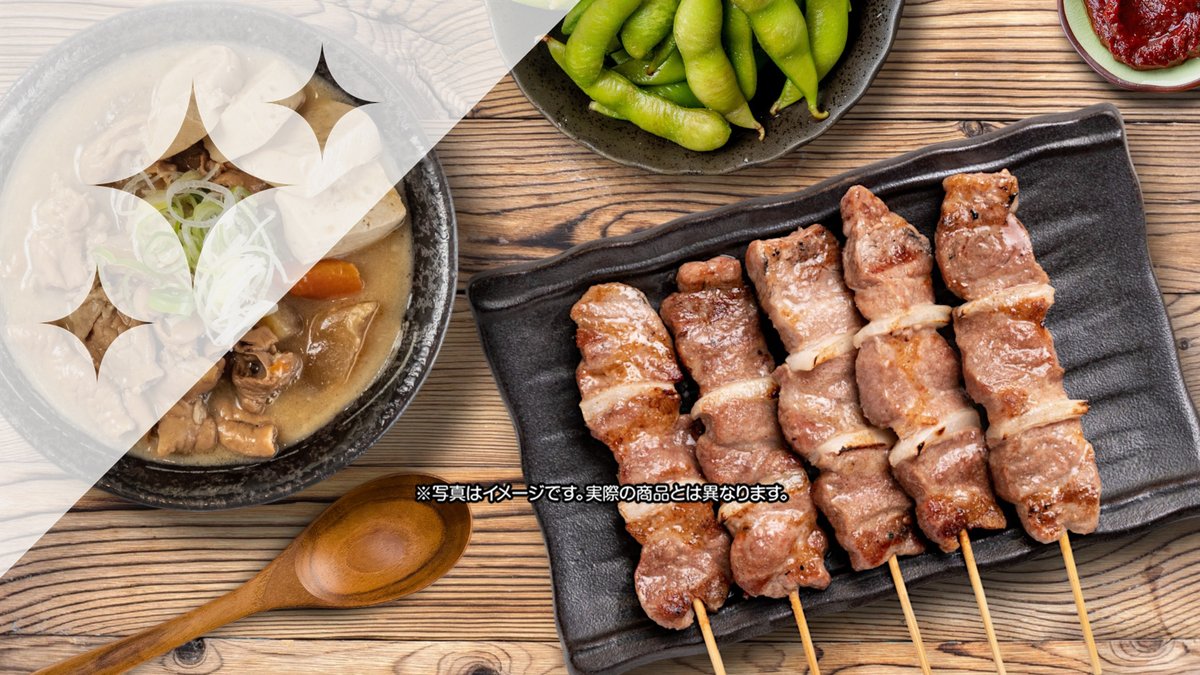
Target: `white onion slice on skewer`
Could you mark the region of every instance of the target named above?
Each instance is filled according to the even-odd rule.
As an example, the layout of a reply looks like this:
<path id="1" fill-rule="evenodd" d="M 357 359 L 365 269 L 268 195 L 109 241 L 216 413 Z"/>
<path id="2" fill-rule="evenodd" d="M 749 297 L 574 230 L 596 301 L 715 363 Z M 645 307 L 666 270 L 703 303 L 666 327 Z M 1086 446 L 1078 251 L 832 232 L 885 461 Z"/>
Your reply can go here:
<path id="1" fill-rule="evenodd" d="M 854 336 L 853 342 L 854 348 L 860 348 L 864 342 L 872 337 L 899 332 L 905 329 L 914 329 L 924 327 L 940 327 L 949 324 L 952 310 L 950 306 L 931 304 L 914 305 L 901 314 L 895 315 L 872 321 Z"/>
<path id="2" fill-rule="evenodd" d="M 840 355 L 851 352 L 856 348 L 853 331 L 840 334 L 829 336 L 805 346 L 804 348 L 788 356 L 785 361 L 787 367 L 793 371 L 804 372 L 811 371 L 819 365 Z"/>
<path id="3" fill-rule="evenodd" d="M 988 443 L 997 443 L 1019 435 L 1029 430 L 1071 419 L 1082 417 L 1089 409 L 1089 402 L 1082 400 L 1060 399 L 1039 405 L 1018 416 L 990 425 L 987 434 Z"/>
<path id="4" fill-rule="evenodd" d="M 671 395 L 678 395 L 673 383 L 667 382 L 655 382 L 651 381 L 626 384 L 610 387 L 581 401 L 580 406 L 585 422 L 589 423 L 599 415 L 606 412 L 615 405 L 631 400 L 640 395 L 661 392 Z"/>
<path id="5" fill-rule="evenodd" d="M 922 428 L 910 435 L 899 440 L 889 453 L 889 462 L 894 467 L 907 460 L 917 457 L 921 450 L 931 442 L 970 428 L 980 428 L 980 419 L 977 411 L 969 407 L 964 407 L 946 416 L 939 424 Z"/>
<path id="6" fill-rule="evenodd" d="M 771 376 L 753 379 L 743 380 L 719 387 L 709 392 L 696 401 L 692 408 L 690 413 L 693 418 L 698 417 L 706 412 L 712 407 L 729 401 L 772 397 L 778 389 L 777 384 Z"/>
<path id="7" fill-rule="evenodd" d="M 721 504 L 718 510 L 718 518 L 723 523 L 736 519 L 741 513 L 755 504 L 755 502 L 726 502 Z M 785 476 L 782 480 L 774 481 L 774 484 L 780 484 L 789 495 L 796 489 L 805 487 L 807 484 L 807 477 L 803 478 L 797 475 Z"/>
<path id="8" fill-rule="evenodd" d="M 823 467 L 825 460 L 846 450 L 879 446 L 890 447 L 895 441 L 895 436 L 890 432 L 874 427 L 868 426 L 834 436 L 821 443 L 811 454 L 813 464 L 819 468 Z"/>
<path id="9" fill-rule="evenodd" d="M 1002 311 L 1022 301 L 1037 300 L 1046 300 L 1049 304 L 1053 304 L 1055 292 L 1054 288 L 1048 284 L 1020 284 L 965 303 L 954 310 L 955 319 L 959 319 L 980 313 Z"/>

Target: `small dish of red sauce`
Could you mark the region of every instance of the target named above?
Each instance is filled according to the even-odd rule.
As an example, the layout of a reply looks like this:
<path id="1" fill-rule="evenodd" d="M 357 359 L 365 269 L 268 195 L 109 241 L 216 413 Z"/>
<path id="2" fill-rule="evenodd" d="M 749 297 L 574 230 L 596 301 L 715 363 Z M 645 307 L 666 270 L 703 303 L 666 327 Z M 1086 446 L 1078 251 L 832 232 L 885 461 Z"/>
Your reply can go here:
<path id="1" fill-rule="evenodd" d="M 1094 30 L 1102 43 L 1117 60 L 1137 70 L 1153 70 L 1173 67 L 1200 55 L 1200 0 L 1086 0 L 1086 7 Z"/>

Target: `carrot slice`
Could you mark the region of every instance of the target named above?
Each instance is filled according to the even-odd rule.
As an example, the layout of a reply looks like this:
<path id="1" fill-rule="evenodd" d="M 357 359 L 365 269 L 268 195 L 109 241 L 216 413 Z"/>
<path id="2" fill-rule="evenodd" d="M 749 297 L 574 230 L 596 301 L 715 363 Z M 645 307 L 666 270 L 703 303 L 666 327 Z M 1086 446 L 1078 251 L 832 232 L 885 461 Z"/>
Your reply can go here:
<path id="1" fill-rule="evenodd" d="M 350 262 L 337 259 L 325 259 L 318 262 L 293 287 L 290 292 L 294 296 L 312 299 L 324 299 L 354 294 L 363 290 L 364 285 L 357 266 Z"/>

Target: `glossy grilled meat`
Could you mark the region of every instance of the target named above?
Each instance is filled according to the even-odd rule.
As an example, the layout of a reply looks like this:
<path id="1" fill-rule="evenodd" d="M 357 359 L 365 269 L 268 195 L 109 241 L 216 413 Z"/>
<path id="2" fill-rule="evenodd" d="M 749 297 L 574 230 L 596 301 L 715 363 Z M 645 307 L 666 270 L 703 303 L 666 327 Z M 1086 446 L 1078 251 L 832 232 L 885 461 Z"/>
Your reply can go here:
<path id="1" fill-rule="evenodd" d="M 692 411 L 705 426 L 695 452 L 706 477 L 713 482 L 729 484 L 779 483 L 786 487 L 788 502 L 756 504 L 724 504 L 720 516 L 734 537 L 731 556 L 735 582 L 751 596 L 785 597 L 799 586 L 824 588 L 831 580 L 823 562 L 828 541 L 817 524 L 817 515 L 810 496 L 811 489 L 803 465 L 787 451 L 776 417 L 775 383 L 769 378 L 774 365 L 759 326 L 758 311 L 749 288 L 742 281 L 741 265 L 735 259 L 725 257 L 683 265 L 677 273 L 679 292 L 665 299 L 660 312 L 675 338 L 681 361 L 700 387 L 701 397 Z"/>
<path id="2" fill-rule="evenodd" d="M 1005 170 L 995 174 L 960 174 L 947 178 L 943 185 L 946 193 L 936 234 L 937 261 L 946 285 L 955 295 L 966 300 L 974 300 L 1011 287 L 1026 284 L 1046 284 L 1050 280 L 1036 260 L 1028 233 L 1015 215 L 1019 192 L 1017 179 Z"/>
<path id="3" fill-rule="evenodd" d="M 668 333 L 642 293 L 631 287 L 616 283 L 593 286 L 572 309 L 571 315 L 577 326 L 576 340 L 583 357 L 577 371 L 583 414 L 592 434 L 611 449 L 618 464 L 621 484 L 702 482 L 694 454 L 695 439 L 690 418 L 680 415 L 680 399 L 674 385 L 681 377 Z M 693 599 L 700 599 L 711 612 L 723 605 L 730 587 L 729 536 L 717 522 L 711 503 L 621 504 L 627 531 L 643 546 L 634 581 L 639 601 L 650 618 L 666 628 L 681 629 L 691 625 L 694 618 Z"/>
<path id="4" fill-rule="evenodd" d="M 1086 409 L 1086 404 L 1070 405 L 1063 384 L 1063 374 L 1050 333 L 1044 328 L 1044 319 L 1053 301 L 1053 289 L 1048 286 L 1048 277 L 1035 259 L 1029 235 L 1015 214 L 1018 192 L 1017 179 L 1006 171 L 995 174 L 960 174 L 944 180 L 946 194 L 936 236 L 938 262 L 948 286 L 968 303 L 956 310 L 954 323 L 968 394 L 988 410 L 990 466 L 996 493 L 1014 504 L 1029 535 L 1042 542 L 1058 540 L 1066 530 L 1083 533 L 1094 531 L 1099 517 L 1100 482 L 1093 449 L 1083 435 L 1079 417 Z"/>
<path id="5" fill-rule="evenodd" d="M 848 553 L 854 569 L 876 568 L 894 555 L 920 554 L 924 548 L 915 530 L 912 505 L 891 474 L 886 458 L 891 438 L 870 425 L 862 414 L 855 377 L 855 356 L 852 346 L 845 343 L 820 356 L 810 370 L 782 365 L 773 374 L 780 387 L 779 420 L 792 448 L 821 470 L 813 489 L 814 500 L 833 526 L 837 540 Z M 746 255 L 748 272 L 763 306 L 792 356 L 810 351 L 812 346 L 839 336 L 852 336 L 863 325 L 842 279 L 840 247 L 832 234 L 821 225 L 813 225 L 783 238 L 751 242 Z"/>
<path id="6" fill-rule="evenodd" d="M 865 318 L 898 327 L 863 340 L 856 361 L 856 375 L 864 413 L 872 423 L 892 429 L 905 442 L 892 460 L 894 475 L 915 502 L 918 523 L 927 537 L 948 553 L 959 548 L 958 532 L 975 528 L 1002 529 L 1007 522 L 993 495 L 987 471 L 987 449 L 978 420 L 961 384 L 959 358 L 937 330 L 937 325 L 895 321 L 896 317 L 915 317 L 935 303 L 931 277 L 933 258 L 928 240 L 863 186 L 853 186 L 841 200 L 841 213 L 847 241 L 844 254 L 846 284 L 854 291 L 855 302 Z"/>

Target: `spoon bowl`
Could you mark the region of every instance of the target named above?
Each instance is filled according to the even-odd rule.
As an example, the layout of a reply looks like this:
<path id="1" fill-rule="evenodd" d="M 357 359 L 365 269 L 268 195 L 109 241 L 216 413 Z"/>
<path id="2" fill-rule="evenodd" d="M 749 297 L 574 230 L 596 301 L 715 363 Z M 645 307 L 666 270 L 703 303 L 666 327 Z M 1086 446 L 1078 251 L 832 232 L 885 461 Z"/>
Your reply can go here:
<path id="1" fill-rule="evenodd" d="M 372 481 L 352 490 L 321 514 L 293 543 L 295 574 L 303 588 L 324 606 L 347 607 L 367 606 L 400 598 L 420 590 L 442 577 L 455 565 L 465 550 L 471 531 L 471 513 L 465 503 L 424 503 L 413 499 L 418 484 L 441 483 L 439 479 L 421 474 L 395 474 Z"/>
<path id="2" fill-rule="evenodd" d="M 446 484 L 439 477 L 422 474 L 392 474 L 368 482 L 346 493 L 312 522 L 277 558 L 252 579 L 230 593 L 170 621 L 39 671 L 39 675 L 78 673 L 119 673 L 235 620 L 270 609 L 300 607 L 357 608 L 395 600 L 419 591 L 446 574 L 458 561 L 468 545 L 471 529 L 470 508 L 463 502 L 421 502 L 416 499 L 418 485 Z"/>

